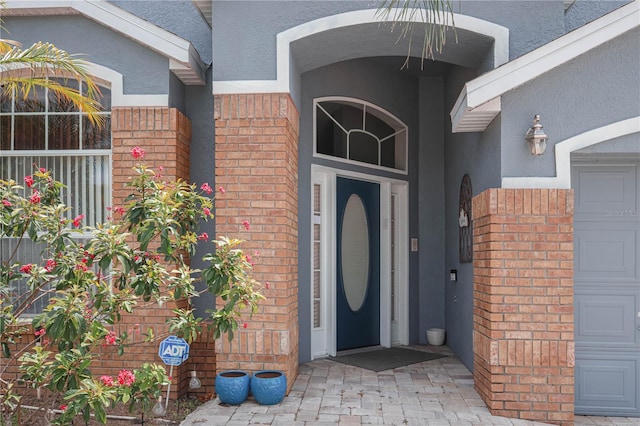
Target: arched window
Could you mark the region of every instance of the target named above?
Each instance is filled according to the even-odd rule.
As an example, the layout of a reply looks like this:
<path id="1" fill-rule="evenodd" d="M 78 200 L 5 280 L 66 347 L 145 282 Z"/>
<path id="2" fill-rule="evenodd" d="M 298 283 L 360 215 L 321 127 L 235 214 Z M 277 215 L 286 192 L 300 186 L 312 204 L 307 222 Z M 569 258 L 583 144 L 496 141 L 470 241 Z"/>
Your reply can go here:
<path id="1" fill-rule="evenodd" d="M 61 200 L 72 209 L 68 213 L 70 218 L 81 214 L 85 216 L 83 223 L 90 225 L 106 221 L 107 207 L 111 205 L 111 93 L 106 84 L 96 81 L 100 86 L 102 96 L 99 100 L 102 106 L 103 127 L 96 127 L 89 119 L 87 114 L 77 109 L 72 103 L 60 98 L 45 88 L 33 89 L 27 98 L 5 91 L 0 92 L 0 179 L 7 180 L 12 179 L 22 184 L 25 176 L 33 174 L 35 166 L 51 170 L 54 178 L 67 186 L 61 190 Z M 23 263 L 41 263 L 41 247 L 22 239 L 16 261 Z M 18 241 L 11 238 L 3 238 L 0 242 L 0 262 L 13 253 Z M 58 83 L 77 89 L 83 94 L 86 90 L 86 84 L 77 80 L 60 78 Z M 48 301 L 43 298 L 32 306 L 30 313 L 39 312 Z"/>
<path id="2" fill-rule="evenodd" d="M 314 134 L 315 156 L 328 156 L 341 161 L 364 163 L 379 168 L 391 169 L 407 173 L 407 128 L 405 124 L 389 113 L 374 105 L 363 101 L 345 98 L 321 98 L 315 100 L 314 116 L 315 130 Z"/>

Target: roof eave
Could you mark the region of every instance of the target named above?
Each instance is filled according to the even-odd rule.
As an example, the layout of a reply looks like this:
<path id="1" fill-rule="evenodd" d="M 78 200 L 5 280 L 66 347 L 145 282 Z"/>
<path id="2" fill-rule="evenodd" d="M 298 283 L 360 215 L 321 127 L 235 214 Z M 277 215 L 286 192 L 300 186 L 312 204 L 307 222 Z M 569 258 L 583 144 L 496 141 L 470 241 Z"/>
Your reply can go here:
<path id="1" fill-rule="evenodd" d="M 640 25 L 640 0 L 636 0 L 628 4 L 548 43 L 518 58 L 480 76 L 466 83 L 450 113 L 453 132 L 470 132 L 483 131 L 500 112 L 500 100 L 502 95 L 575 58 L 599 46 Z"/>
<path id="2" fill-rule="evenodd" d="M 160 54 L 168 59 L 170 70 L 187 85 L 204 85 L 206 66 L 195 49 L 190 42 L 116 6 L 104 1 L 100 1 L 38 0 L 8 0 L 3 11 L 4 16 L 82 15 Z"/>

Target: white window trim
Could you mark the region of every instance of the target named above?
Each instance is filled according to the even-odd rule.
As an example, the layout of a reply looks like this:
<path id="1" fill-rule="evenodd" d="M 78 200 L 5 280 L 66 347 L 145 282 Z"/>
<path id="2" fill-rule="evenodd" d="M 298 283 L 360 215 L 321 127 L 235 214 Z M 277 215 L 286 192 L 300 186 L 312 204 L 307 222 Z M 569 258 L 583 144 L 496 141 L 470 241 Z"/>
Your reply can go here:
<path id="1" fill-rule="evenodd" d="M 398 228 L 397 237 L 398 255 L 397 288 L 399 301 L 398 318 L 399 336 L 392 336 L 391 318 L 390 279 L 391 269 L 389 263 L 380 261 L 380 318 L 380 341 L 382 346 L 389 347 L 394 344 L 408 345 L 409 327 L 408 279 L 409 273 L 409 261 L 408 196 L 409 185 L 406 181 L 354 172 L 317 165 L 312 165 L 311 192 L 314 184 L 321 184 L 321 215 L 323 223 L 321 230 L 321 265 L 323 272 L 321 279 L 321 295 L 323 299 L 321 315 L 323 319 L 322 327 L 315 329 L 313 325 L 313 291 L 310 292 L 310 304 L 311 355 L 313 359 L 337 355 L 336 296 L 337 287 L 336 278 L 337 266 L 335 256 L 337 244 L 336 202 L 335 198 L 337 177 L 346 177 L 380 184 L 380 259 L 390 259 L 390 201 L 392 192 L 398 199 L 398 209 L 397 214 Z M 313 253 L 313 238 L 311 238 L 311 253 Z M 310 277 L 313 284 L 313 266 Z M 313 226 L 309 231 L 313 236 Z M 310 212 L 313 216 L 313 205 Z"/>
<path id="2" fill-rule="evenodd" d="M 338 96 L 331 96 L 327 97 L 321 97 L 313 99 L 313 157 L 342 163 L 355 165 L 366 168 L 371 169 L 387 171 L 402 175 L 408 175 L 409 130 L 407 125 L 395 115 L 384 109 L 372 103 L 357 98 Z M 317 152 L 317 109 L 322 107 L 317 104 L 331 101 L 362 105 L 366 108 L 370 108 L 379 112 L 398 122 L 403 128 L 395 132 L 391 135 L 379 140 L 382 141 L 399 134 L 405 132 L 405 155 L 403 161 L 405 165 L 405 169 L 398 169 L 362 162 L 345 158 L 322 154 Z M 336 122 L 347 134 L 355 130 L 353 129 L 344 129 L 341 124 Z M 367 133 L 364 129 L 354 129 Z"/>

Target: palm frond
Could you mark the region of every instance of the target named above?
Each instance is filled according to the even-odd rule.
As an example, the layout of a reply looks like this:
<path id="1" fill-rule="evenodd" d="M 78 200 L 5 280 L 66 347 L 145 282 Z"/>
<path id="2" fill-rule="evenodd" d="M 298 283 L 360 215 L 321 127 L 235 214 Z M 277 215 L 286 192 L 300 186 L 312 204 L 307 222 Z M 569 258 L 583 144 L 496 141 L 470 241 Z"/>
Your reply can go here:
<path id="1" fill-rule="evenodd" d="M 97 114 L 100 110 L 100 105 L 97 99 L 101 94 L 98 87 L 93 81 L 88 71 L 87 62 L 80 58 L 56 47 L 50 43 L 38 42 L 25 49 L 7 40 L 2 40 L 5 46 L 12 46 L 4 52 L 0 46 L 0 81 L 5 91 L 12 90 L 26 98 L 36 86 L 47 88 L 58 96 L 71 102 L 79 109 L 88 114 L 89 119 L 94 123 L 100 125 L 103 121 L 103 117 Z M 81 94 L 78 90 L 67 87 L 50 78 L 71 78 L 85 82 L 86 93 Z M 11 71 L 28 70 L 27 76 L 24 72 L 10 73 Z"/>
<path id="2" fill-rule="evenodd" d="M 447 40 L 447 30 L 453 29 L 456 43 L 457 41 L 452 0 L 381 0 L 376 15 L 380 20 L 391 24 L 391 32 L 399 29 L 398 43 L 401 39 L 408 38 L 408 49 L 406 61 L 403 67 L 407 66 L 412 53 L 412 39 L 417 26 L 421 27 L 424 33 L 423 44 L 420 54 L 423 66 L 425 59 L 434 59 L 436 52 L 441 54 Z"/>

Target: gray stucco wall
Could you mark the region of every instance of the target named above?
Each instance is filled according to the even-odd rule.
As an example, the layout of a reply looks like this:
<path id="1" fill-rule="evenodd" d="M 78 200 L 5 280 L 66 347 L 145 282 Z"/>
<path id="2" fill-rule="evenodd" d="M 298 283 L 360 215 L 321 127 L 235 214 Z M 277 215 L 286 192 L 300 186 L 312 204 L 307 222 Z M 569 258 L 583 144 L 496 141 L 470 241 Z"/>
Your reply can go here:
<path id="1" fill-rule="evenodd" d="M 442 193 L 438 186 L 442 179 L 442 158 L 441 121 L 443 115 L 437 81 L 426 81 L 420 86 L 417 78 L 400 72 L 395 68 L 386 67 L 370 59 L 359 59 L 326 66 L 302 75 L 302 93 L 299 153 L 299 178 L 298 182 L 299 198 L 299 283 L 300 362 L 310 361 L 310 264 L 310 239 L 311 199 L 309 191 L 311 184 L 311 163 L 320 164 L 337 168 L 391 177 L 409 182 L 410 211 L 409 237 L 418 237 L 419 223 L 428 231 L 436 229 L 441 218 Z M 409 172 L 408 176 L 313 158 L 312 111 L 314 98 L 333 95 L 353 97 L 373 103 L 395 115 L 409 126 Z M 409 284 L 410 288 L 410 341 L 416 343 L 422 339 L 426 325 L 420 323 L 427 318 L 435 318 L 431 327 L 442 321 L 444 314 L 441 295 L 430 295 L 421 278 L 427 275 L 436 276 L 441 273 L 442 258 L 437 255 L 429 256 L 426 248 L 431 244 L 441 249 L 441 236 L 437 236 L 437 240 L 425 240 L 423 252 L 410 254 Z M 419 116 L 424 112 L 436 111 L 437 115 L 428 119 L 426 127 L 434 136 L 425 140 L 419 136 Z M 421 212 L 418 199 L 419 187 L 422 183 L 433 186 L 425 193 L 434 207 Z M 434 143 L 433 149 L 419 153 L 418 144 Z M 419 104 L 419 89 L 432 95 Z M 419 176 L 422 170 L 429 170 L 425 175 Z"/>
<path id="2" fill-rule="evenodd" d="M 371 1 L 223 1 L 215 0 L 213 4 L 213 49 L 215 53 L 214 70 L 214 80 L 256 80 L 276 78 L 276 34 L 308 21 L 334 14 L 371 7 Z"/>
<path id="3" fill-rule="evenodd" d="M 640 46 L 640 30 L 636 29 L 621 36 L 544 74 L 535 80 L 502 95 L 502 176 L 555 176 L 554 144 L 589 130 L 622 120 L 640 115 Z M 530 155 L 524 136 L 535 114 L 540 114 L 544 130 L 550 137 L 545 155 L 536 157 Z"/>
<path id="4" fill-rule="evenodd" d="M 567 10 L 565 14 L 565 28 L 567 32 L 571 31 L 587 23 L 628 3 L 633 0 L 575 0 L 571 6 Z"/>
<path id="5" fill-rule="evenodd" d="M 85 60 L 105 66 L 124 75 L 124 94 L 169 94 L 169 80 L 168 59 L 92 21 L 80 16 L 47 16 L 45 17 L 5 17 L 4 24 L 10 38 L 28 46 L 38 41 L 47 41 L 70 53 L 83 54 Z M 3 36 L 7 36 L 7 32 L 3 31 Z"/>
<path id="6" fill-rule="evenodd" d="M 215 151 L 214 147 L 215 129 L 213 116 L 214 106 L 214 99 L 211 93 L 211 68 L 209 68 L 206 77 L 208 82 L 206 86 L 187 86 L 184 91 L 185 103 L 185 114 L 191 119 L 192 127 L 192 137 L 190 149 L 190 181 L 200 187 L 201 183 L 208 182 L 214 189 L 215 169 Z M 199 317 L 205 317 L 207 309 L 211 309 L 215 307 L 214 297 L 206 291 L 200 297 L 191 299 Z M 201 257 L 214 249 L 213 245 L 208 243 L 202 243 L 197 246 L 196 252 L 191 261 L 191 267 L 195 269 L 203 269 L 205 265 Z M 200 223 L 200 232 L 205 232 L 211 237 L 215 236 L 215 219 Z M 203 284 L 199 284 L 198 288 L 203 290 Z"/>
<path id="7" fill-rule="evenodd" d="M 445 321 L 447 336 L 446 344 L 455 352 L 469 369 L 473 369 L 473 263 L 459 263 L 459 227 L 458 222 L 460 187 L 464 174 L 469 174 L 474 196 L 489 188 L 500 187 L 500 136 L 501 122 L 498 116 L 483 133 L 462 133 L 452 134 L 450 120 L 445 121 L 445 159 L 446 163 L 445 180 L 445 197 L 446 201 L 445 222 L 446 257 L 442 267 L 446 272 L 446 276 L 442 283 L 445 293 Z M 445 82 L 445 111 L 450 111 L 464 83 L 473 75 L 473 71 L 457 67 L 447 76 Z M 457 270 L 457 282 L 453 283 L 449 281 L 448 271 L 452 269 Z"/>
<path id="8" fill-rule="evenodd" d="M 461 14 L 471 16 L 501 25 L 509 29 L 509 60 L 514 59 L 564 34 L 565 30 L 563 1 L 552 0 L 494 1 L 459 1 L 454 4 L 454 11 Z"/>
<path id="9" fill-rule="evenodd" d="M 445 328 L 444 298 L 445 230 L 445 179 L 444 172 L 445 158 L 444 135 L 444 123 L 446 116 L 444 109 L 444 77 L 434 76 L 432 77 L 420 77 L 419 82 L 419 160 L 418 173 L 419 177 L 418 200 L 419 239 L 418 318 L 415 322 L 420 343 L 426 343 L 426 329 L 431 328 Z"/>
<path id="10" fill-rule="evenodd" d="M 574 155 L 593 154 L 640 154 L 640 133 L 636 133 L 616 138 L 600 143 L 584 148 L 575 152 Z"/>
<path id="11" fill-rule="evenodd" d="M 215 80 L 271 80 L 276 78 L 276 34 L 303 23 L 327 16 L 360 9 L 375 9 L 378 2 L 362 1 L 241 1 L 213 0 L 213 49 L 215 53 L 214 76 Z M 613 9 L 611 3 L 591 8 L 587 5 L 574 5 L 574 9 L 565 20 L 564 0 L 480 1 L 454 1 L 453 12 L 475 17 L 507 27 L 510 31 L 510 60 L 518 57 L 562 35 L 568 31 Z M 320 44 L 314 47 L 314 55 L 321 56 L 328 55 L 327 50 L 340 49 L 353 52 L 351 58 L 358 57 L 358 50 L 389 39 L 395 42 L 398 36 L 397 32 L 391 33 L 383 25 L 376 40 L 370 39 L 365 46 L 356 46 L 348 36 L 342 38 L 342 44 Z M 408 53 L 405 41 L 398 43 L 398 55 Z M 456 49 L 450 37 L 446 49 Z M 419 49 L 413 49 L 413 54 L 419 54 Z M 486 64 L 481 69 L 487 69 Z"/>

